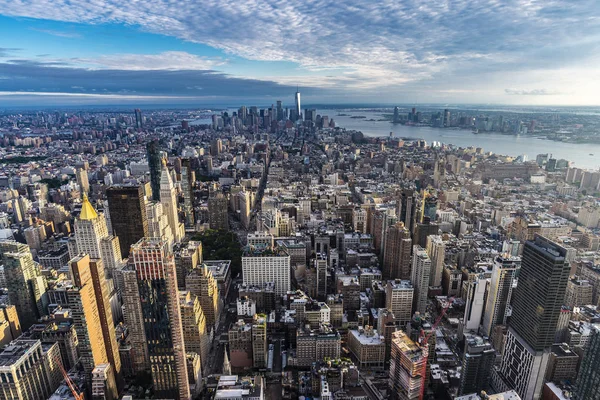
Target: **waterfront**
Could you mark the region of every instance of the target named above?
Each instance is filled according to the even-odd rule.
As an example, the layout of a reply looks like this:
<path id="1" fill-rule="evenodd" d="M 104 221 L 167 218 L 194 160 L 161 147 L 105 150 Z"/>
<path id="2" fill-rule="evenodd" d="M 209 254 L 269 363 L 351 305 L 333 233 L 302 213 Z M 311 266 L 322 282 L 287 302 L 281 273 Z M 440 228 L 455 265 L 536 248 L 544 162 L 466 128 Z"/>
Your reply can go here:
<path id="1" fill-rule="evenodd" d="M 400 137 L 425 140 L 429 143 L 436 141 L 461 147 L 481 147 L 486 151 L 504 155 L 517 156 L 524 154 L 528 156 L 529 160 L 534 160 L 537 154 L 547 153 L 558 159 L 562 158 L 571 161 L 573 165 L 580 168 L 595 169 L 600 168 L 600 144 L 576 143 L 566 143 L 542 139 L 531 136 L 522 135 L 518 136 L 495 133 L 484 133 L 474 134 L 468 130 L 407 126 L 386 121 L 367 121 L 382 119 L 382 112 L 378 111 L 353 109 L 318 109 L 319 114 L 333 118 L 337 126 L 348 129 L 361 131 L 364 135 L 369 136 L 389 137 L 391 131 L 393 137 Z M 352 118 L 352 116 L 364 116 L 367 118 Z M 345 115 L 340 117 L 340 113 Z"/>

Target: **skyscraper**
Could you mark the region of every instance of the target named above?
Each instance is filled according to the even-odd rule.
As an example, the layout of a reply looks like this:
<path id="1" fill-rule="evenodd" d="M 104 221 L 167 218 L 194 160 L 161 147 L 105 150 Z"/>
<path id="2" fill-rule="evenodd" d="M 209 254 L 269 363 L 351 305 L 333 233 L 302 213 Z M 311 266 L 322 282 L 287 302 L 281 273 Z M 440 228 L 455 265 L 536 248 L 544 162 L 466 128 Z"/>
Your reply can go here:
<path id="1" fill-rule="evenodd" d="M 220 191 L 210 195 L 208 200 L 208 204 L 209 222 L 210 229 L 221 230 L 225 230 L 225 231 L 229 229 L 228 218 L 228 202 L 226 197 Z"/>
<path id="2" fill-rule="evenodd" d="M 431 261 L 425 250 L 416 244 L 413 248 L 413 258 L 411 276 L 411 281 L 414 286 L 414 299 L 413 306 L 414 310 L 424 314 L 427 309 L 427 299 L 429 283 L 429 277 L 431 269 Z"/>
<path id="3" fill-rule="evenodd" d="M 98 287 L 99 291 L 97 296 L 95 287 L 100 285 L 100 278 L 105 282 L 104 277 L 95 276 L 98 285 L 94 285 L 89 255 L 81 255 L 71 260 L 69 264 L 74 287 L 67 291 L 69 307 L 72 311 L 73 320 L 77 334 L 80 360 L 84 370 L 87 386 L 91 391 L 92 373 L 96 365 L 113 361 L 114 367 L 118 367 L 120 374 L 120 360 L 117 347 L 112 320 L 112 316 L 109 304 L 105 304 L 102 289 Z M 116 377 L 112 375 L 109 386 L 112 392 L 111 398 L 118 398 L 118 392 Z M 104 270 L 97 264 L 93 271 L 96 275 Z M 101 304 L 96 300 L 101 299 Z"/>
<path id="4" fill-rule="evenodd" d="M 137 129 L 142 129 L 143 125 L 143 120 L 142 113 L 140 109 L 136 109 L 134 110 L 135 116 L 135 125 Z"/>
<path id="5" fill-rule="evenodd" d="M 404 189 L 400 197 L 399 208 L 398 212 L 400 221 L 404 223 L 405 227 L 411 232 L 413 231 L 415 222 L 415 212 L 417 207 L 413 189 Z"/>
<path id="6" fill-rule="evenodd" d="M 131 345 L 132 351 L 131 363 L 133 371 L 136 373 L 150 369 L 150 362 L 144 324 L 144 316 L 140 300 L 140 295 L 138 285 L 137 273 L 133 265 L 130 264 L 119 271 L 122 286 L 121 293 L 123 304 L 123 314 L 124 322 L 128 329 L 128 340 Z"/>
<path id="7" fill-rule="evenodd" d="M 197 353 L 200 357 L 202 366 L 206 366 L 208 362 L 208 357 L 210 345 L 210 338 L 207 330 L 206 319 L 197 296 L 193 295 L 188 291 L 182 291 L 180 294 L 180 304 L 186 353 Z"/>
<path id="8" fill-rule="evenodd" d="M 0 390 L 0 398 L 15 400 L 29 400 L 49 398 L 59 385 L 62 378 L 57 360 L 61 358 L 58 344 L 43 346 L 39 340 L 18 339 L 10 343 L 0 354 Z"/>
<path id="9" fill-rule="evenodd" d="M 89 183 L 87 171 L 83 168 L 78 168 L 76 171 L 76 179 L 82 193 L 86 194 L 89 193 Z"/>
<path id="10" fill-rule="evenodd" d="M 401 221 L 400 222 L 389 227 L 387 232 L 384 250 L 383 265 L 383 273 L 386 278 L 391 279 L 409 279 L 411 267 L 411 252 L 412 242 L 410 233 Z"/>
<path id="11" fill-rule="evenodd" d="M 483 319 L 482 330 L 481 334 L 490 338 L 493 333 L 495 325 L 502 325 L 506 324 L 506 312 L 511 300 L 515 275 L 520 268 L 521 262 L 520 258 L 507 255 L 497 257 L 494 263 L 490 285 L 488 291 L 487 299 Z"/>
<path id="12" fill-rule="evenodd" d="M 27 330 L 32 325 L 42 316 L 47 314 L 48 298 L 46 291 L 47 287 L 46 278 L 41 274 L 39 266 L 33 259 L 29 246 L 10 240 L 5 241 L 0 241 L 0 251 L 2 264 L 4 265 L 4 273 L 8 290 L 8 296 L 11 304 L 16 306 L 23 331 Z"/>
<path id="13" fill-rule="evenodd" d="M 540 397 L 545 373 L 549 358 L 562 305 L 564 300 L 570 268 L 566 258 L 568 250 L 542 236 L 536 235 L 533 241 L 527 241 L 524 247 L 518 285 L 514 294 L 512 315 L 509 329 L 506 339 L 501 366 L 492 376 L 495 389 L 502 391 L 506 388 L 513 389 L 524 399 L 536 399 Z"/>
<path id="14" fill-rule="evenodd" d="M 102 213 L 97 213 L 89 201 L 84 193 L 81 211 L 79 217 L 75 219 L 74 226 L 75 237 L 78 253 L 87 254 L 93 259 L 102 259 L 105 268 L 112 274 L 121 263 L 122 260 L 118 237 L 110 235 L 107 228 L 106 219 Z"/>
<path id="15" fill-rule="evenodd" d="M 158 140 L 153 140 L 148 142 L 146 146 L 147 156 L 150 173 L 150 178 L 152 193 L 152 199 L 156 201 L 160 201 L 161 179 L 161 175 L 162 161 L 159 146 Z"/>
<path id="16" fill-rule="evenodd" d="M 496 353 L 494 349 L 490 343 L 479 336 L 467 335 L 465 339 L 465 349 L 463 357 L 459 394 L 464 395 L 472 393 L 478 393 L 483 390 L 487 390 L 489 385 L 489 375 L 495 359 Z"/>
<path id="17" fill-rule="evenodd" d="M 108 201 L 111 224 L 115 234 L 119 240 L 122 257 L 128 257 L 131 246 L 141 239 L 148 236 L 148 225 L 143 187 L 141 185 L 131 186 L 126 186 L 113 186 L 106 191 Z"/>
<path id="18" fill-rule="evenodd" d="M 444 265 L 445 253 L 445 243 L 440 235 L 431 235 L 427 237 L 426 244 L 426 250 L 432 262 L 432 268 L 430 276 L 430 286 L 437 287 L 441 286 L 442 282 L 442 277 Z"/>
<path id="19" fill-rule="evenodd" d="M 173 256 L 170 252 L 167 244 L 164 240 L 152 238 L 153 239 L 142 239 L 131 246 L 131 253 L 129 262 L 137 271 L 139 293 L 142 309 L 144 327 L 151 367 L 155 393 L 156 397 L 184 400 L 190 399 L 190 390 L 188 379 L 183 333 L 176 276 L 176 270 Z"/>
<path id="20" fill-rule="evenodd" d="M 268 360 L 267 331 L 267 319 L 265 314 L 256 314 L 254 318 L 251 330 L 252 330 L 252 340 L 253 368 L 266 368 Z"/>
<path id="21" fill-rule="evenodd" d="M 414 288 L 410 281 L 395 279 L 397 280 L 388 281 L 385 290 L 385 303 L 386 309 L 393 313 L 395 322 L 396 320 L 400 326 L 404 327 L 411 319 L 414 294 Z"/>
<path id="22" fill-rule="evenodd" d="M 324 254 L 319 254 L 316 258 L 315 262 L 316 276 L 316 291 L 318 299 L 324 300 L 327 296 L 327 271 L 328 265 L 326 257 Z"/>
<path id="23" fill-rule="evenodd" d="M 242 266 L 243 284 L 252 286 L 264 287 L 266 283 L 270 282 L 274 283 L 274 290 L 277 295 L 284 295 L 291 287 L 290 264 L 290 257 L 284 250 L 274 250 L 276 251 L 263 254 L 259 252 L 245 254 L 242 258 Z"/>
<path id="24" fill-rule="evenodd" d="M 297 90 L 295 94 L 295 109 L 296 115 L 298 119 L 301 119 L 301 97 L 298 87 Z"/>
<path id="25" fill-rule="evenodd" d="M 184 203 L 185 225 L 189 227 L 193 227 L 195 222 L 193 204 L 193 184 L 195 180 L 194 172 L 191 167 L 190 159 L 182 159 L 181 176 L 181 183 L 184 199 Z"/>
<path id="26" fill-rule="evenodd" d="M 163 210 L 167 217 L 169 226 L 171 230 L 175 242 L 179 242 L 183 238 L 184 232 L 183 224 L 179 221 L 177 203 L 177 199 L 176 190 L 171 179 L 169 172 L 166 166 L 163 165 L 160 182 L 160 201 L 163 206 Z"/>
<path id="27" fill-rule="evenodd" d="M 424 365 L 427 361 L 427 357 L 424 357 L 423 349 L 416 343 L 411 340 L 401 329 L 392 333 L 392 343 L 389 373 L 389 384 L 392 400 L 415 400 L 419 398 L 421 386 L 424 378 L 422 375 Z"/>
<path id="28" fill-rule="evenodd" d="M 220 310 L 220 305 L 218 285 L 211 271 L 207 265 L 203 264 L 193 269 L 185 278 L 186 288 L 193 296 L 197 296 L 200 301 L 201 306 L 206 319 L 206 325 L 209 330 L 213 330 L 219 318 Z"/>
<path id="29" fill-rule="evenodd" d="M 483 273 L 466 282 L 466 301 L 465 310 L 463 318 L 463 330 L 476 332 L 479 328 L 481 324 L 483 312 L 485 307 L 485 298 L 487 291 L 488 280 Z"/>
<path id="30" fill-rule="evenodd" d="M 593 325 L 592 330 L 591 337 L 584 352 L 583 358 L 577 379 L 575 395 L 574 400 L 600 400 L 600 370 L 598 367 L 600 364 L 600 328 Z"/>

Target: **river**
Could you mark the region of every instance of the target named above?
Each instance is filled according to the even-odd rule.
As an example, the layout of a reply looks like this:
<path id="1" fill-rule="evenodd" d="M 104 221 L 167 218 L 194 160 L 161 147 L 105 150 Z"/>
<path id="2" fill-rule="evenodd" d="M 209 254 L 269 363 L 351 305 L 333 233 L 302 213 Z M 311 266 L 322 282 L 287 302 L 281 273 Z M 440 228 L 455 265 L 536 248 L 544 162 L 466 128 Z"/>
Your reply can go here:
<path id="1" fill-rule="evenodd" d="M 386 121 L 367 121 L 367 119 L 382 119 L 382 112 L 350 109 L 320 109 L 317 113 L 333 118 L 337 126 L 352 130 L 357 130 L 368 136 L 382 136 L 389 137 L 391 131 L 393 137 L 401 137 L 419 139 L 423 139 L 429 143 L 436 141 L 461 147 L 481 147 L 485 150 L 498 154 L 514 156 L 525 155 L 531 160 L 535 160 L 537 154 L 543 154 L 547 153 L 557 159 L 565 159 L 571 161 L 573 166 L 586 169 L 600 169 L 600 144 L 564 143 L 527 136 L 506 135 L 495 133 L 484 133 L 474 134 L 467 130 L 407 126 Z M 365 116 L 365 119 L 350 118 L 353 116 Z M 348 116 L 338 116 L 342 113 Z"/>

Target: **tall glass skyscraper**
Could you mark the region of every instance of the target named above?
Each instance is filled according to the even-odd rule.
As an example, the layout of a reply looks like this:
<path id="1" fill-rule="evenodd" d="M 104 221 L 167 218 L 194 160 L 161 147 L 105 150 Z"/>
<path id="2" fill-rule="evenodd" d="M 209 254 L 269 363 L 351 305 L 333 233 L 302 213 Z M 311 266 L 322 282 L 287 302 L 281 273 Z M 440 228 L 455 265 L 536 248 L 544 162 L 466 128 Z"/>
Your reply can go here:
<path id="1" fill-rule="evenodd" d="M 513 389 L 524 399 L 536 399 L 540 397 L 556 329 L 565 295 L 570 269 L 567 259 L 567 249 L 542 236 L 536 235 L 533 241 L 527 241 L 524 247 L 518 285 L 514 293 L 513 310 L 500 367 L 492 373 L 492 382 L 494 389 L 500 392 Z"/>
<path id="2" fill-rule="evenodd" d="M 118 237 L 122 256 L 125 257 L 129 256 L 130 247 L 142 238 L 148 236 L 148 221 L 146 211 L 146 201 L 144 197 L 144 191 L 142 185 L 137 185 L 127 186 L 123 185 L 110 187 L 106 192 L 111 220 L 111 225 L 114 231 L 114 235 Z M 160 179 L 159 181 L 159 196 L 160 194 Z"/>
<path id="3" fill-rule="evenodd" d="M 299 91 L 297 87 L 297 90 L 295 94 L 295 105 L 296 115 L 297 119 L 301 119 L 301 96 Z"/>
<path id="4" fill-rule="evenodd" d="M 600 368 L 597 367 L 600 365 L 600 327 L 594 326 L 592 329 L 591 339 L 589 341 L 585 350 L 579 373 L 577 380 L 576 390 L 574 399 L 579 400 L 596 400 L 600 399 Z"/>
<path id="5" fill-rule="evenodd" d="M 131 246 L 129 261 L 137 273 L 139 291 L 144 328 L 154 386 L 154 393 L 157 398 L 168 398 L 182 400 L 190 398 L 184 341 L 174 258 L 170 252 L 166 241 L 158 238 L 143 239 Z"/>
<path id="6" fill-rule="evenodd" d="M 150 178 L 152 193 L 152 199 L 155 201 L 160 201 L 160 191 L 162 162 L 160 154 L 159 145 L 157 140 L 153 140 L 148 142 L 146 146 L 148 163 L 150 172 Z"/>

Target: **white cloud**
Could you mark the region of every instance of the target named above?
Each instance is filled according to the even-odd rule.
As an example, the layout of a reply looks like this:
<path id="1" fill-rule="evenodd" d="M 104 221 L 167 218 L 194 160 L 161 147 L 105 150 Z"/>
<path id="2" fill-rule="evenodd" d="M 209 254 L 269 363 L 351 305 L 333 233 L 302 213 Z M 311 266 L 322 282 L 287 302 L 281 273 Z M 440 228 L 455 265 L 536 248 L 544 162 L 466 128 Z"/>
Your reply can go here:
<path id="1" fill-rule="evenodd" d="M 181 51 L 168 51 L 157 54 L 119 54 L 105 55 L 94 58 L 78 58 L 66 60 L 70 64 L 82 65 L 94 68 L 101 68 L 125 70 L 210 70 L 227 63 L 224 59 L 203 57 Z"/>
<path id="2" fill-rule="evenodd" d="M 67 32 L 48 29 L 31 28 L 32 30 L 47 34 L 58 37 L 67 38 L 79 38 L 82 36 L 78 33 L 74 32 Z"/>
<path id="3" fill-rule="evenodd" d="M 139 27 L 144 30 L 209 45 L 230 54 L 252 60 L 294 62 L 307 72 L 306 76 L 271 77 L 278 82 L 320 85 L 326 88 L 338 85 L 357 90 L 400 87 L 428 80 L 433 87 L 442 86 L 441 90 L 460 89 L 465 86 L 487 85 L 484 79 L 504 81 L 489 89 L 501 97 L 509 94 L 503 88 L 512 87 L 511 78 L 532 69 L 560 70 L 574 63 L 587 62 L 600 54 L 600 41 L 589 41 L 600 36 L 600 11 L 596 0 L 561 1 L 555 0 L 392 0 L 346 0 L 268 0 L 264 1 L 204 0 L 140 0 L 133 2 L 110 0 L 73 1 L 69 0 L 0 0 L 1 14 L 83 23 L 121 23 Z M 180 51 L 145 56 L 124 54 L 78 61 L 94 68 L 163 69 L 210 69 L 221 66 L 224 60 L 199 57 Z M 540 82 L 534 75 L 530 86 L 547 87 L 553 82 Z M 559 93 L 563 89 L 550 89 Z"/>

